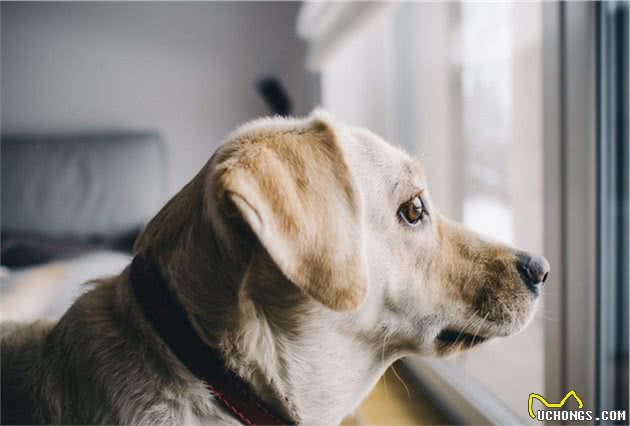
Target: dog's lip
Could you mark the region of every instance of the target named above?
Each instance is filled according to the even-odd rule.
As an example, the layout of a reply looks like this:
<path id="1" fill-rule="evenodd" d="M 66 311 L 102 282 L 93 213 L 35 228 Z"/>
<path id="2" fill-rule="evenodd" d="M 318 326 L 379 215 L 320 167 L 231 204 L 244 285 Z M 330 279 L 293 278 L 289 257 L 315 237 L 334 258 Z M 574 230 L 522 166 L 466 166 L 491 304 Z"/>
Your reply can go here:
<path id="1" fill-rule="evenodd" d="M 478 334 L 473 334 L 452 328 L 444 328 L 435 338 L 441 343 L 447 345 L 462 345 L 466 347 L 471 347 L 484 342 L 489 338 Z"/>

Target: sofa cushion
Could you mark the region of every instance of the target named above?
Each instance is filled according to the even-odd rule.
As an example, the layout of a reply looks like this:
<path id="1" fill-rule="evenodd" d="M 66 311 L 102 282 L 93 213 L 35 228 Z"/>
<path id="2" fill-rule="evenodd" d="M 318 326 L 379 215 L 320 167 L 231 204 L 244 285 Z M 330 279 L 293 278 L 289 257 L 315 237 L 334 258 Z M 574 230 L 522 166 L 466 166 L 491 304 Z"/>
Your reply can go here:
<path id="1" fill-rule="evenodd" d="M 44 136 L 22 135 L 2 135 L 1 159 L 1 208 L 2 230 L 28 231 L 42 236 L 84 238 L 96 235 L 108 236 L 124 234 L 145 224 L 165 202 L 167 178 L 166 152 L 164 144 L 158 135 L 151 133 L 110 132 L 110 133 Z"/>

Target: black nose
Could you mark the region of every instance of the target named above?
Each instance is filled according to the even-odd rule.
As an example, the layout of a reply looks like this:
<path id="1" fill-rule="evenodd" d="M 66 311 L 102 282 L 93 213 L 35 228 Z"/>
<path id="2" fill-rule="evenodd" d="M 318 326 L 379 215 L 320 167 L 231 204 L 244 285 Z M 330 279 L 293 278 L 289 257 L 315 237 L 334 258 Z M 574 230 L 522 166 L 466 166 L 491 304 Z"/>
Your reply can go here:
<path id="1" fill-rule="evenodd" d="M 548 261 L 544 257 L 535 255 L 523 254 L 525 255 L 519 255 L 517 261 L 517 266 L 523 280 L 531 291 L 537 293 L 540 285 L 546 281 L 550 270 L 550 266 Z"/>

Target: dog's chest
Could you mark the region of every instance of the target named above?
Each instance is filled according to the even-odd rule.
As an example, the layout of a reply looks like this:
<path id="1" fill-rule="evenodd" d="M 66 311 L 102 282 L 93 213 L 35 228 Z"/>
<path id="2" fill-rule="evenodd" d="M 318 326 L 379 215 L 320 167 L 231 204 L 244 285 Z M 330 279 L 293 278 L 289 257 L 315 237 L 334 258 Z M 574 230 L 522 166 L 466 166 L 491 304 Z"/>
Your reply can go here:
<path id="1" fill-rule="evenodd" d="M 131 424 L 148 424 L 165 425 L 180 424 L 205 426 L 209 424 L 236 425 L 241 425 L 240 421 L 224 409 L 203 384 L 196 384 L 185 389 L 175 389 L 161 390 L 147 399 L 145 404 L 138 400 L 132 409 L 133 413 L 123 414 L 126 410 L 122 406 L 121 413 L 125 423 L 131 419 Z"/>

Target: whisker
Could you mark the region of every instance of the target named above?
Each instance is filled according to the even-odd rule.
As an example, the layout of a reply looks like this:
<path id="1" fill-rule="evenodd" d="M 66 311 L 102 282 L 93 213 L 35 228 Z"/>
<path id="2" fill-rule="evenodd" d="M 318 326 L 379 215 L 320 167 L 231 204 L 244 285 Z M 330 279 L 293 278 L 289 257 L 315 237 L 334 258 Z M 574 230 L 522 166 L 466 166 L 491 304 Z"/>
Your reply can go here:
<path id="1" fill-rule="evenodd" d="M 534 317 L 535 316 L 537 318 L 542 318 L 548 320 L 554 320 L 553 316 L 550 316 L 554 313 L 553 312 L 552 310 L 545 311 L 544 309 L 538 309 L 535 313 Z"/>
<path id="2" fill-rule="evenodd" d="M 480 324 L 479 325 L 474 335 L 473 334 L 472 344 L 474 344 L 479 332 L 481 329 L 481 328 L 485 322 L 490 313 L 489 311 L 484 317 Z"/>
<path id="3" fill-rule="evenodd" d="M 382 367 L 384 370 L 385 366 L 385 351 L 388 338 L 393 334 L 393 330 L 389 330 L 391 331 L 386 331 L 384 335 L 382 348 L 381 355 L 381 361 Z M 385 373 L 383 376 L 384 393 L 387 400 L 389 399 L 387 383 L 387 376 Z"/>
<path id="4" fill-rule="evenodd" d="M 453 341 L 453 346 L 456 346 L 460 338 L 464 333 L 470 324 L 471 326 L 473 322 L 474 324 L 474 318 L 476 314 L 477 314 L 479 310 L 477 309 L 466 321 L 462 329 L 458 334 L 454 342 Z"/>
<path id="5" fill-rule="evenodd" d="M 509 308 L 503 301 L 497 299 L 499 303 L 503 306 L 512 319 L 513 321 L 516 318 L 514 314 Z"/>
<path id="6" fill-rule="evenodd" d="M 392 364 L 391 368 L 394 374 L 398 379 L 399 381 L 403 386 L 407 394 L 408 401 L 409 400 L 411 400 L 411 397 L 410 392 L 408 387 L 404 381 L 400 376 L 396 370 L 394 365 Z"/>

